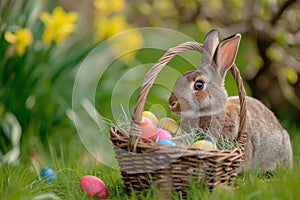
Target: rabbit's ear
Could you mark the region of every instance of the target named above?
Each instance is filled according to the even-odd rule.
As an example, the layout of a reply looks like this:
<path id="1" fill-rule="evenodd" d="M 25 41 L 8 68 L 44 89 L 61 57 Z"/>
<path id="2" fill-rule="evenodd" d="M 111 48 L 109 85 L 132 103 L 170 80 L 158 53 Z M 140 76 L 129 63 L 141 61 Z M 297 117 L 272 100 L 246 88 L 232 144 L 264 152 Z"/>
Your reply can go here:
<path id="1" fill-rule="evenodd" d="M 239 45 L 241 37 L 240 33 L 235 35 L 231 36 L 221 41 L 217 48 L 217 49 L 214 55 L 214 62 L 215 62 L 222 77 L 224 77 L 227 71 L 233 64 L 235 60 Z"/>
<path id="2" fill-rule="evenodd" d="M 207 34 L 204 39 L 204 48 L 205 50 L 204 55 L 210 60 L 212 59 L 216 49 L 219 44 L 219 38 L 218 40 L 219 33 L 215 28 L 208 33 Z"/>

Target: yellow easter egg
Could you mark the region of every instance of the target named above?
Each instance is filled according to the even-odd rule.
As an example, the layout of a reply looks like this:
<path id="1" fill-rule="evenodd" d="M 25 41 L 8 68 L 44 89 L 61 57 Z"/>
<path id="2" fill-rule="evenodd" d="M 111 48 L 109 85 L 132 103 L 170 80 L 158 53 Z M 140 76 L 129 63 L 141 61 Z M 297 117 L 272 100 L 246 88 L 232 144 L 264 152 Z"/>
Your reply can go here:
<path id="1" fill-rule="evenodd" d="M 158 127 L 168 131 L 172 133 L 177 133 L 175 132 L 181 131 L 181 130 L 178 123 L 174 120 L 170 118 L 163 118 L 158 121 Z"/>
<path id="2" fill-rule="evenodd" d="M 206 150 L 215 150 L 217 149 L 216 145 L 209 141 L 205 140 L 202 140 L 198 141 L 194 143 L 193 143 L 192 147 L 198 148 Z"/>
<path id="3" fill-rule="evenodd" d="M 143 111 L 142 114 L 142 116 L 147 118 L 151 120 L 157 127 L 158 124 L 158 119 L 157 118 L 152 112 L 148 111 Z"/>

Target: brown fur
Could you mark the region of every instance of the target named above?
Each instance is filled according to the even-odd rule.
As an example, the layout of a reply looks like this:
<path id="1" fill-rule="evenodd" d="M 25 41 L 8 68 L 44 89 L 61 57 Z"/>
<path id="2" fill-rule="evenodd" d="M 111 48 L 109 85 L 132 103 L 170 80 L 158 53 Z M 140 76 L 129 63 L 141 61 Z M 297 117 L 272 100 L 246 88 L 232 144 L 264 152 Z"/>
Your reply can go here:
<path id="1" fill-rule="evenodd" d="M 208 98 L 208 96 L 207 92 L 199 91 L 201 92 L 196 92 L 194 93 L 198 100 L 199 98 L 200 101 Z"/>
<path id="2" fill-rule="evenodd" d="M 214 30 L 207 34 L 204 40 L 204 47 L 205 49 L 202 64 L 197 68 L 187 72 L 177 80 L 169 101 L 169 106 L 171 111 L 182 116 L 181 125 L 182 129 L 187 131 L 191 128 L 200 128 L 208 131 L 217 137 L 223 135 L 229 138 L 233 139 L 237 138 L 239 125 L 239 114 L 240 106 L 238 97 L 233 97 L 227 98 L 227 92 L 223 86 L 223 82 L 226 72 L 232 65 L 235 59 L 239 43 L 240 35 L 236 35 L 222 41 L 218 44 L 217 32 Z M 283 164 L 287 167 L 291 167 L 293 163 L 293 157 L 291 145 L 288 133 L 282 127 L 272 112 L 259 101 L 250 97 L 246 97 L 247 109 L 246 131 L 248 135 L 248 139 L 246 147 L 246 162 L 244 167 L 240 169 L 240 173 L 244 169 L 248 170 L 271 171 L 276 170 L 278 164 Z M 202 90 L 194 90 L 193 85 L 195 81 L 200 78 L 204 81 L 206 87 Z"/>

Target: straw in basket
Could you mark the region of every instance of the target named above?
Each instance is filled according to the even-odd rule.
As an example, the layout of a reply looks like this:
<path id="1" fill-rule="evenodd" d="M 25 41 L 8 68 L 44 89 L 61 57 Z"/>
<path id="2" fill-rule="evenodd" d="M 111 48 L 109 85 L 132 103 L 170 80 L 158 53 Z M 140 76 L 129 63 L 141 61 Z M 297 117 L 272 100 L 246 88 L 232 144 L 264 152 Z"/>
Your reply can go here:
<path id="1" fill-rule="evenodd" d="M 187 190 L 190 184 L 191 180 L 207 184 L 210 189 L 221 183 L 231 184 L 237 174 L 237 170 L 243 163 L 245 154 L 244 150 L 247 139 L 247 135 L 245 131 L 246 111 L 245 96 L 245 92 L 239 71 L 235 64 L 230 68 L 238 88 L 240 104 L 240 120 L 238 136 L 236 141 L 239 145 L 232 150 L 214 150 L 208 151 L 195 148 L 185 148 L 177 146 L 166 146 L 149 144 L 141 141 L 141 125 L 142 113 L 148 93 L 154 82 L 158 74 L 169 61 L 177 54 L 189 50 L 193 50 L 203 53 L 203 45 L 196 42 L 186 42 L 170 49 L 164 54 L 150 70 L 145 77 L 141 88 L 132 118 L 129 138 L 127 137 L 115 127 L 111 127 L 111 140 L 113 144 L 117 159 L 125 186 L 128 191 L 134 190 L 139 192 L 144 191 L 150 188 L 152 183 L 156 184 L 164 198 L 168 198 L 174 191 L 185 198 L 187 194 Z"/>

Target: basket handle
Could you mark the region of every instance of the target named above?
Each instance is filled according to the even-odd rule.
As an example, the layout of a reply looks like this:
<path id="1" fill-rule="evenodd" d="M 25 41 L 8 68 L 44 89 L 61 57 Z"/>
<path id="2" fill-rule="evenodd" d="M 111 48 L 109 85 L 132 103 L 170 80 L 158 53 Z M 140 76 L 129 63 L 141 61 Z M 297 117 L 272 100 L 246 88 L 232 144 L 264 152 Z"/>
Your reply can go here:
<path id="1" fill-rule="evenodd" d="M 197 52 L 203 53 L 203 45 L 197 42 L 186 42 L 174 47 L 169 49 L 157 62 L 148 72 L 145 77 L 141 87 L 137 102 L 135 107 L 134 112 L 132 117 L 131 126 L 129 137 L 128 150 L 132 152 L 136 152 L 137 144 L 141 136 L 141 128 L 142 112 L 143 112 L 147 96 L 154 82 L 154 81 L 158 74 L 171 59 L 178 54 L 185 51 L 190 50 L 199 51 Z M 239 92 L 240 106 L 240 123 L 237 141 L 240 143 L 245 144 L 244 138 L 246 137 L 245 128 L 246 114 L 245 91 L 242 80 L 238 69 L 235 64 L 231 68 L 231 72 L 237 84 Z"/>

